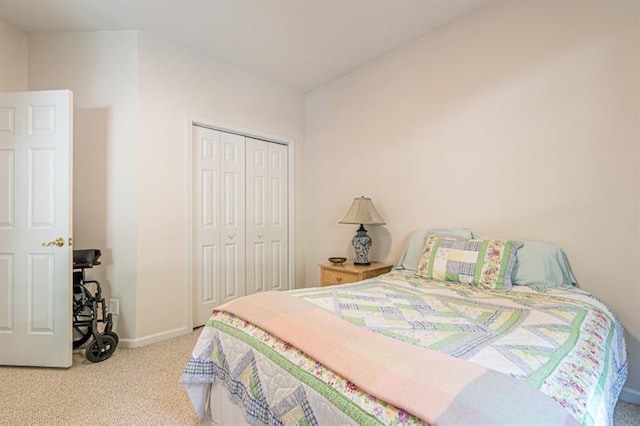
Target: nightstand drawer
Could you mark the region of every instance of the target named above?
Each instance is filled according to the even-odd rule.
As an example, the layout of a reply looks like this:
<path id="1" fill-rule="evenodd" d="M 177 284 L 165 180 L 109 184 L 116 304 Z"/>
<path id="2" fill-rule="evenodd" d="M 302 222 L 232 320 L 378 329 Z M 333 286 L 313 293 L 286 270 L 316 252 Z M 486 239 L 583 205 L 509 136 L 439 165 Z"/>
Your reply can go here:
<path id="1" fill-rule="evenodd" d="M 361 281 L 368 278 L 372 278 L 390 271 L 394 266 L 391 264 L 373 262 L 369 265 L 354 265 L 352 261 L 339 265 L 335 265 L 327 263 L 320 264 L 321 274 L 321 280 L 320 285 L 325 286 L 345 284 Z"/>
<path id="2" fill-rule="evenodd" d="M 358 281 L 358 274 L 350 273 L 346 271 L 342 271 L 328 270 L 324 269 L 322 275 L 322 285 L 334 285 L 341 284 L 350 283 Z"/>

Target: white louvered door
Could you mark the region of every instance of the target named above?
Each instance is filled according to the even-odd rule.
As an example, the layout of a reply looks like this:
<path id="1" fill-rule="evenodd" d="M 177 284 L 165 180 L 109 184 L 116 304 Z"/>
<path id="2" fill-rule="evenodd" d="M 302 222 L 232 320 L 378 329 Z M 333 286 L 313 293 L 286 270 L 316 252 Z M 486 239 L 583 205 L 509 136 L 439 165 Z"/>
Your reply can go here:
<path id="1" fill-rule="evenodd" d="M 72 92 L 64 90 L 0 94 L 0 365 L 67 367 L 72 365 L 72 314 L 71 310 L 72 290 L 72 250 L 69 244 L 72 233 Z"/>
<path id="2" fill-rule="evenodd" d="M 288 167 L 287 146 L 193 125 L 192 132 L 192 275 L 193 327 L 204 324 L 209 317 L 213 308 L 235 298 L 260 291 L 288 289 L 289 265 L 288 238 Z"/>

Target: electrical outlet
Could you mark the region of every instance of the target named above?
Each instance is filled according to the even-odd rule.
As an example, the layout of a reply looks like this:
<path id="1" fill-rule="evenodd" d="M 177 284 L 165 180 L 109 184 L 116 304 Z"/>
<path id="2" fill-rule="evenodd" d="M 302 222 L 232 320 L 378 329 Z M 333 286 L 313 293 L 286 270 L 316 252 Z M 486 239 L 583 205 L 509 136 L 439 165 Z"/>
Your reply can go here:
<path id="1" fill-rule="evenodd" d="M 118 315 L 119 313 L 119 299 L 109 299 L 108 302 L 108 312 L 112 314 L 113 315 Z"/>

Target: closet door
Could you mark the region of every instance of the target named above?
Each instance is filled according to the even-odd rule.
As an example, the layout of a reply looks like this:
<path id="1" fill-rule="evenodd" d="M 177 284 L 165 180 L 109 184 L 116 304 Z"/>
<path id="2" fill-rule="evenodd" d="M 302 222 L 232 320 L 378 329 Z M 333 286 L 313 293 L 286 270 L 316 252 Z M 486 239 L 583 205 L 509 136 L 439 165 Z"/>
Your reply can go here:
<path id="1" fill-rule="evenodd" d="M 246 147 L 246 201 L 247 209 L 246 225 L 247 234 L 246 264 L 247 294 L 265 291 L 268 280 L 267 255 L 268 225 L 267 211 L 268 161 L 268 143 L 263 141 L 247 138 Z"/>
<path id="2" fill-rule="evenodd" d="M 268 197 L 269 203 L 269 251 L 270 273 L 269 290 L 289 290 L 288 276 L 289 262 L 288 237 L 288 151 L 285 145 L 274 143 L 268 143 L 268 149 L 269 167 L 268 171 L 269 185 Z"/>
<path id="3" fill-rule="evenodd" d="M 192 290 L 194 326 L 203 325 L 210 315 L 214 307 L 220 304 L 219 286 L 221 281 L 220 260 L 220 238 L 221 232 L 219 224 L 220 200 L 220 160 L 219 155 L 220 147 L 220 132 L 195 126 L 192 128 L 193 142 L 192 183 L 193 181 L 192 202 Z"/>
<path id="4" fill-rule="evenodd" d="M 244 265 L 245 238 L 244 231 L 244 137 L 205 128 L 193 126 L 192 201 L 192 243 L 193 325 L 197 326 L 205 323 L 211 314 L 213 308 L 226 301 L 245 294 L 244 281 L 245 276 Z"/>
<path id="5" fill-rule="evenodd" d="M 246 253 L 247 265 L 247 293 L 272 290 L 288 290 L 288 223 L 287 146 L 250 138 L 247 138 L 246 144 L 247 208 L 247 249 Z"/>
<path id="6" fill-rule="evenodd" d="M 221 138 L 221 220 L 222 233 L 221 238 L 221 268 L 222 282 L 220 287 L 222 292 L 220 301 L 223 303 L 246 294 L 245 287 L 245 148 L 244 137 L 234 134 L 221 132 Z"/>

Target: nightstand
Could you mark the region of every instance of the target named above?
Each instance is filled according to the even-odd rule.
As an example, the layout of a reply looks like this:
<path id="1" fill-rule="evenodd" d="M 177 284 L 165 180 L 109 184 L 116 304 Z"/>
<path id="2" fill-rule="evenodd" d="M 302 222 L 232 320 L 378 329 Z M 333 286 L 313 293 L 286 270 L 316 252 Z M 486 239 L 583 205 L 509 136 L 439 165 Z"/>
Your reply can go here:
<path id="1" fill-rule="evenodd" d="M 395 265 L 383 263 L 373 262 L 369 265 L 364 266 L 356 265 L 351 261 L 340 265 L 335 265 L 331 263 L 324 263 L 319 265 L 321 270 L 321 286 L 326 286 L 343 284 L 355 282 L 374 277 L 389 272 Z"/>

